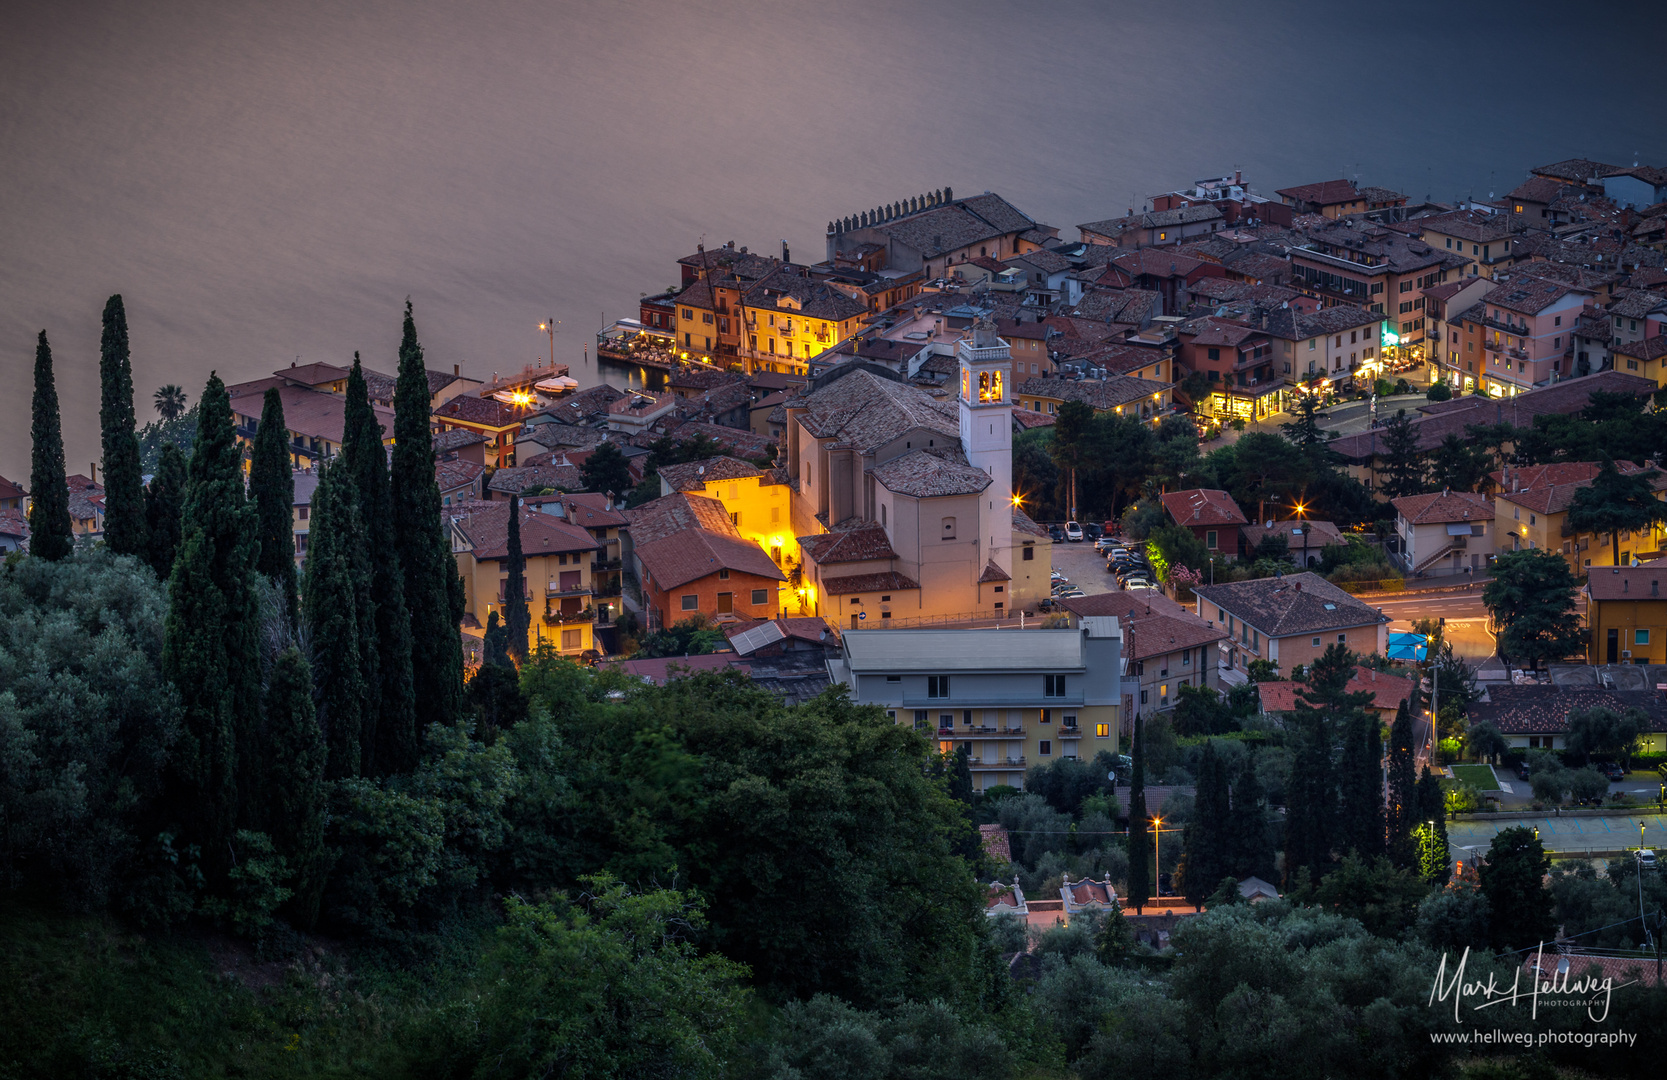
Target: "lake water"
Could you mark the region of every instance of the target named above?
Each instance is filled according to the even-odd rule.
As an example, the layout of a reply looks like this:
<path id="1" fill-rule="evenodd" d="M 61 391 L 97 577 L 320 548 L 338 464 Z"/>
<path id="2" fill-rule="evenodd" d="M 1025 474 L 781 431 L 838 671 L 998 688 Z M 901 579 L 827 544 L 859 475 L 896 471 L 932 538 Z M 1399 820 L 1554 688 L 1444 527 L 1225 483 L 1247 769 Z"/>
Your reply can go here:
<path id="1" fill-rule="evenodd" d="M 27 480 L 30 373 L 35 333 L 46 327 L 55 347 L 71 471 L 96 458 L 98 313 L 112 291 L 127 298 L 142 416 L 155 386 L 176 381 L 196 395 L 211 368 L 232 382 L 296 361 L 346 362 L 359 349 L 370 366 L 393 371 L 403 300 L 412 297 L 430 365 L 488 377 L 547 355 L 541 319 L 561 319 L 555 357 L 588 383 L 582 348 L 603 322 L 634 313 L 638 295 L 674 284 L 677 257 L 727 241 L 819 260 L 827 220 L 950 184 L 959 195 L 994 190 L 1073 239 L 1075 223 L 1114 216 L 1153 194 L 1238 168 L 1259 191 L 1344 175 L 1438 200 L 1510 190 L 1531 166 L 1574 155 L 1667 163 L 1667 120 L 1655 87 L 1664 20 L 1659 2 L 1590 7 L 1525 3 L 1260 3 L 732 2 L 355 1 L 148 0 L 138 4 L 16 1 L 0 6 L 0 454 L 0 475 Z"/>

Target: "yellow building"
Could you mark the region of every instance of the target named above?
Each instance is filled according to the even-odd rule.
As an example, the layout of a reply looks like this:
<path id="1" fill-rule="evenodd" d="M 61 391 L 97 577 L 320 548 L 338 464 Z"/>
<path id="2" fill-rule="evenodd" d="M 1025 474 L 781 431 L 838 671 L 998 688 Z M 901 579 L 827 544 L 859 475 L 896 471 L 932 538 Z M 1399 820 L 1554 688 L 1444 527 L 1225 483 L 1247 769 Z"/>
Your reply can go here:
<path id="1" fill-rule="evenodd" d="M 564 655 L 575 657 L 595 647 L 594 634 L 597 617 L 595 563 L 607 550 L 587 529 L 539 508 L 520 507 L 520 537 L 526 564 L 524 582 L 531 619 L 528 636 L 528 652 L 547 642 Z M 502 617 L 508 577 L 507 552 L 508 501 L 468 504 L 468 512 L 450 523 L 452 550 L 466 589 L 465 625 L 486 626 L 492 612 Z"/>
<path id="2" fill-rule="evenodd" d="M 867 305 L 824 283 L 814 282 L 798 273 L 796 268 L 785 266 L 751 287 L 742 298 L 743 335 L 738 347 L 749 371 L 804 372 L 811 360 L 856 334 L 868 312 Z"/>
<path id="3" fill-rule="evenodd" d="M 700 461 L 662 467 L 659 471 L 662 496 L 680 492 L 705 495 L 721 502 L 735 527 L 743 537 L 758 544 L 783 569 L 796 564 L 801 556 L 791 526 L 790 491 L 772 472 L 732 457 L 721 456 Z"/>
<path id="4" fill-rule="evenodd" d="M 1658 386 L 1667 387 L 1667 334 L 1660 334 L 1642 340 L 1618 344 L 1613 347 L 1615 368 L 1656 382 Z"/>
<path id="5" fill-rule="evenodd" d="M 1585 574 L 1590 567 L 1608 567 L 1614 564 L 1614 546 L 1608 533 L 1575 532 L 1567 525 L 1567 513 L 1578 490 L 1589 487 L 1600 468 L 1596 462 L 1578 462 L 1525 467 L 1491 474 L 1497 489 L 1495 496 L 1495 550 L 1497 554 L 1523 549 L 1560 550 L 1575 575 Z M 1657 526 L 1636 533 L 1623 532 L 1620 539 L 1620 560 L 1623 567 L 1633 560 L 1654 558 L 1660 551 L 1667 531 Z M 1616 462 L 1619 472 L 1629 474 L 1645 471 L 1633 462 Z M 1660 499 L 1667 488 L 1667 474 L 1652 482 Z"/>
<path id="6" fill-rule="evenodd" d="M 1588 661 L 1592 664 L 1667 664 L 1667 588 L 1667 566 L 1640 566 L 1620 568 L 1609 567 L 1592 574 L 1587 583 L 1589 636 Z"/>

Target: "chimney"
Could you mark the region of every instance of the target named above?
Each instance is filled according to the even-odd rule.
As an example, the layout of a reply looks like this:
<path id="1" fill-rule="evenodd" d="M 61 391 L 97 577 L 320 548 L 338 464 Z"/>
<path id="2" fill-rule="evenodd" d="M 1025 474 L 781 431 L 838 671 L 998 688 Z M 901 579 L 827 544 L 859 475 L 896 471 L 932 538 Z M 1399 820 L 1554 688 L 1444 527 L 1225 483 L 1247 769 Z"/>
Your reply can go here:
<path id="1" fill-rule="evenodd" d="M 454 364 L 454 377 L 460 376 L 460 364 Z"/>
<path id="2" fill-rule="evenodd" d="M 97 461 L 90 463 L 90 477 L 93 483 L 97 484 Z"/>

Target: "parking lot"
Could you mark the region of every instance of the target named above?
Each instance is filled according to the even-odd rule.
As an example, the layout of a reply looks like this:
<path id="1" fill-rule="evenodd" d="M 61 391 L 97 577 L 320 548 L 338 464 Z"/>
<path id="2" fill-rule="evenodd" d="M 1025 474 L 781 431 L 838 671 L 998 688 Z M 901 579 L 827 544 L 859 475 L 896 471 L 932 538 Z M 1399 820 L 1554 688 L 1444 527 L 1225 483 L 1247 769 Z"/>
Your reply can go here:
<path id="1" fill-rule="evenodd" d="M 1094 550 L 1093 542 L 1086 541 L 1078 543 L 1065 542 L 1052 545 L 1052 565 L 1085 593 L 1090 595 L 1117 590 L 1117 583 L 1106 571 L 1106 558 Z"/>

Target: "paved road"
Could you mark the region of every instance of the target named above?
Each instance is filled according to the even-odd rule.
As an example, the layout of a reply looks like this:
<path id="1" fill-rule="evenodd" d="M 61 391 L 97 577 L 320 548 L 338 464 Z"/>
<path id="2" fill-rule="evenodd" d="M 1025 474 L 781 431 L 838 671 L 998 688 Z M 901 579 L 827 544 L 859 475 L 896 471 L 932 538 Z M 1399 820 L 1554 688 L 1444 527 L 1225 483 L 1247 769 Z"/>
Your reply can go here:
<path id="1" fill-rule="evenodd" d="M 1467 859 L 1486 852 L 1494 836 L 1505 829 L 1520 826 L 1538 828 L 1542 844 L 1549 851 L 1574 857 L 1596 851 L 1611 851 L 1636 848 L 1640 840 L 1639 823 L 1644 823 L 1644 844 L 1658 850 L 1667 848 L 1667 819 L 1658 814 L 1607 814 L 1600 816 L 1552 816 L 1537 814 L 1517 817 L 1447 823 L 1449 843 L 1454 859 Z"/>

